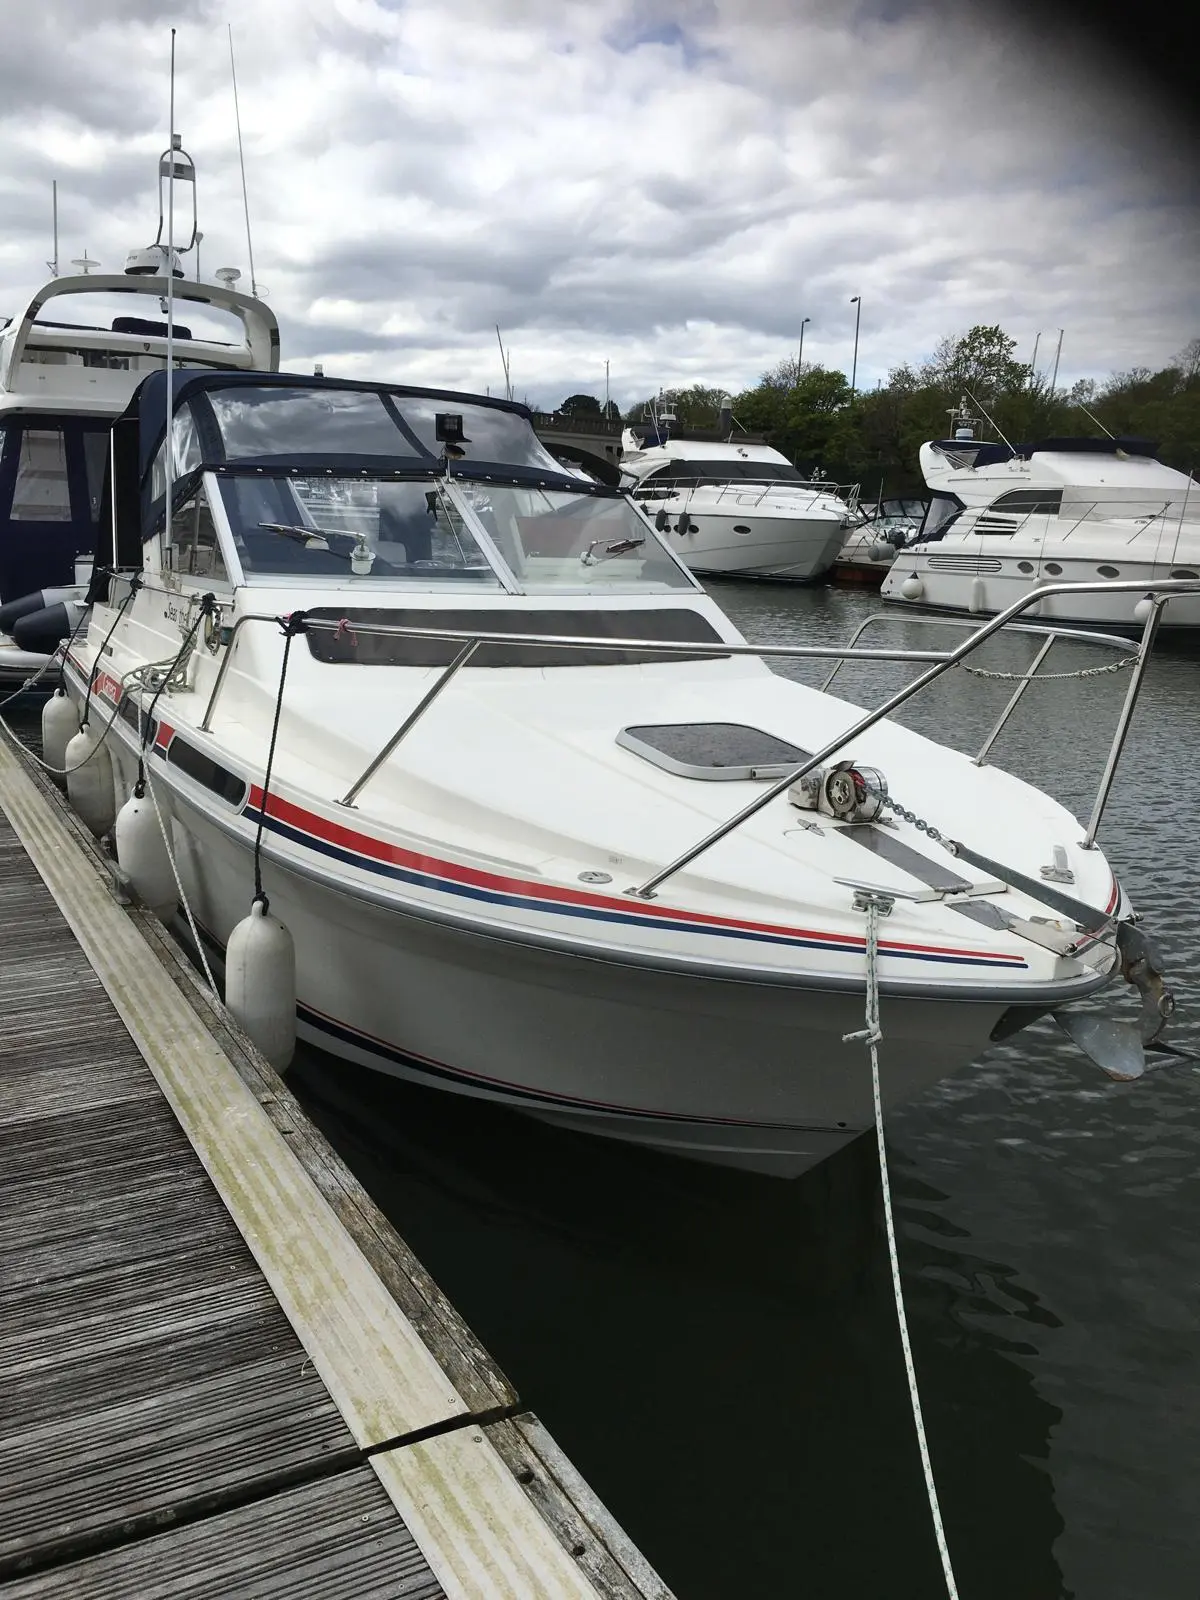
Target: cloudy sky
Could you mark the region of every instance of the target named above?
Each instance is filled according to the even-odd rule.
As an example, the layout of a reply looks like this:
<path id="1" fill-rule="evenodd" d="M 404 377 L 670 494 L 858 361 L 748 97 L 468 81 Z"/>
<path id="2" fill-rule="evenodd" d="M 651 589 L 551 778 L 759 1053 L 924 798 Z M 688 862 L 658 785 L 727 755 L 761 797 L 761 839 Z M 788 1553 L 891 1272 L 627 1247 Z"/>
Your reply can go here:
<path id="1" fill-rule="evenodd" d="M 233 21 L 257 277 L 282 324 L 285 367 L 496 391 L 503 382 L 494 324 L 502 326 L 517 396 L 549 408 L 579 388 L 603 395 L 606 359 L 622 405 L 661 386 L 697 381 L 739 389 L 795 347 L 806 315 L 805 358 L 850 370 L 856 293 L 863 297 L 858 381 L 864 386 L 975 322 L 1001 322 L 1027 360 L 1040 329 L 1043 366 L 1065 328 L 1060 381 L 1165 361 L 1200 330 L 1200 232 L 1191 143 L 1165 119 L 1164 95 L 1135 94 L 1113 60 L 1067 29 L 1049 39 L 1000 5 L 931 0 L 241 0 L 44 0 L 10 11 L 0 63 L 0 312 L 12 312 L 47 272 L 51 179 L 58 178 L 62 267 L 85 250 L 112 271 L 156 230 L 155 160 L 167 141 L 169 25 L 177 26 L 177 124 L 198 167 L 203 272 L 247 264 L 225 23 Z"/>

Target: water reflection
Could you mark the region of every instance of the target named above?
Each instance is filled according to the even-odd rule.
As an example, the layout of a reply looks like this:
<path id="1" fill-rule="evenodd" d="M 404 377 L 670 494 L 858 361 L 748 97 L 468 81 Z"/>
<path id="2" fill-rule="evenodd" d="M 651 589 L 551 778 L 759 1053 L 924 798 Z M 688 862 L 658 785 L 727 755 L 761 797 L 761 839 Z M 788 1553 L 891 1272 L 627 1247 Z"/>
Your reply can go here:
<path id="1" fill-rule="evenodd" d="M 861 1140 L 805 1179 L 791 1185 L 662 1157 L 541 1126 L 509 1112 L 400 1084 L 305 1050 L 293 1073 L 305 1103 L 537 1411 L 682 1597 L 873 1595 L 927 1597 L 940 1582 L 905 1387 L 883 1242 L 874 1142 Z M 946 1198 L 901 1157 L 895 1177 L 915 1352 L 922 1376 L 928 1425 L 965 1595 L 1051 1597 L 1064 1592 L 1051 1549 L 1062 1526 L 1043 1465 L 1058 1411 L 1037 1393 L 1022 1360 L 1057 1321 L 1011 1267 L 975 1253 Z"/>

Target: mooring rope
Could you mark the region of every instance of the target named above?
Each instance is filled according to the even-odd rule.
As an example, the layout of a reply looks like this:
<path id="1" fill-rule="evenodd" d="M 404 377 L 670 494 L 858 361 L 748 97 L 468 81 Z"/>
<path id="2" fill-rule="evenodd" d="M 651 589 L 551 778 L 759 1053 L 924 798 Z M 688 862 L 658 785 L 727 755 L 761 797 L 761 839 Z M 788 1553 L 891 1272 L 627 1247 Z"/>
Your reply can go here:
<path id="1" fill-rule="evenodd" d="M 223 1003 L 180 874 L 171 840 L 150 773 L 144 766 L 145 739 L 143 733 L 142 719 L 145 715 L 149 726 L 149 714 L 138 699 L 139 768 L 134 790 L 135 797 L 140 798 L 144 792 L 149 792 L 178 894 L 208 986 L 219 1005 Z"/>
<path id="2" fill-rule="evenodd" d="M 878 978 L 880 898 L 872 894 L 867 900 L 866 983 L 865 1028 L 843 1036 L 844 1042 L 861 1041 L 868 1046 L 871 1065 L 874 1117 L 892 1284 L 913 1418 L 934 1532 L 949 1600 L 959 1600 L 928 1447 L 920 1397 L 912 1354 L 897 1248 L 882 1112 L 878 1047 L 882 1034 L 880 1023 Z"/>
<path id="3" fill-rule="evenodd" d="M 307 622 L 303 612 L 296 612 L 278 619 L 284 638 L 281 668 L 263 782 L 263 789 L 253 850 L 253 861 L 255 890 L 252 903 L 261 903 L 264 915 L 269 909 L 269 900 L 264 890 L 261 872 L 261 845 L 269 801 L 270 787 L 292 641 L 296 634 L 306 630 Z"/>

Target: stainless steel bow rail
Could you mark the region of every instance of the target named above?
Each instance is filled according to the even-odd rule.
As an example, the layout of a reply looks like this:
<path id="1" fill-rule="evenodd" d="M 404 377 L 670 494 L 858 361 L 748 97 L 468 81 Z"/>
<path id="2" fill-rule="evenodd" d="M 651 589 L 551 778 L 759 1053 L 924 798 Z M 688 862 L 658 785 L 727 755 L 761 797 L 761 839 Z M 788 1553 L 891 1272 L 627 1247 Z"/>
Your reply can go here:
<path id="1" fill-rule="evenodd" d="M 967 639 L 949 651 L 858 649 L 854 644 L 872 618 L 859 627 L 849 645 L 785 646 L 589 637 L 411 627 L 381 623 L 354 623 L 355 634 L 445 640 L 462 647 L 339 802 L 349 806 L 480 645 L 650 652 L 663 655 L 772 657 L 782 659 L 833 659 L 837 664 L 822 687 L 826 689 L 845 660 L 914 662 L 927 669 L 783 777 L 766 787 L 755 799 L 628 893 L 647 900 L 665 882 L 799 781 L 965 659 L 1003 629 L 1040 635 L 1045 641 L 974 761 L 980 765 L 1054 643 L 1063 638 L 1128 650 L 1129 641 L 1112 635 L 1018 623 L 1015 619 L 1043 599 L 1067 593 L 1136 593 L 1150 602 L 1130 679 L 1082 845 L 1092 849 L 1135 709 L 1165 605 L 1176 596 L 1200 594 L 1200 580 L 1163 580 L 1149 583 L 1130 580 L 1048 584 L 1035 589 L 974 630 Z M 242 628 L 252 622 L 280 624 L 278 615 L 247 613 L 235 621 L 200 727 L 207 732 L 226 681 Z M 304 627 L 336 634 L 344 625 L 333 618 L 307 618 Z M 963 626 L 962 620 L 921 617 L 920 621 Z"/>

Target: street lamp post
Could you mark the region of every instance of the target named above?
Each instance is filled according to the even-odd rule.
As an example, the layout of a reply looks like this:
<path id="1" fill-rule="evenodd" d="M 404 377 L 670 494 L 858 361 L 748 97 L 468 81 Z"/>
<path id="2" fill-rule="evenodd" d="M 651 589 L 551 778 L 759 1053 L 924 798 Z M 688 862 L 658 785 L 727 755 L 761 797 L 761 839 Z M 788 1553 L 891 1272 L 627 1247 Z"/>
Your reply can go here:
<path id="1" fill-rule="evenodd" d="M 851 398 L 853 401 L 856 391 L 856 378 L 857 360 L 861 314 L 861 297 L 856 295 L 849 301 L 857 306 L 856 317 L 851 387 Z"/>
<path id="2" fill-rule="evenodd" d="M 797 374 L 797 383 L 802 375 L 804 331 L 806 325 L 811 319 L 811 317 L 806 317 L 801 321 Z"/>

